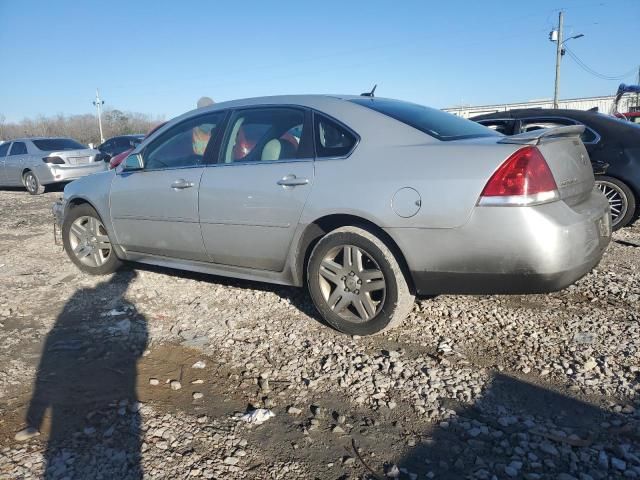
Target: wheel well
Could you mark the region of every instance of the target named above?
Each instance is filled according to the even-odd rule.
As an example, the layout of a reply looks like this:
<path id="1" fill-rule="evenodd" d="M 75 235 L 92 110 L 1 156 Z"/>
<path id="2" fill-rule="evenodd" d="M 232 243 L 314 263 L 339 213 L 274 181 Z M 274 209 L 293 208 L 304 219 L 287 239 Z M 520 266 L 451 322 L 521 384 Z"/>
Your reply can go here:
<path id="1" fill-rule="evenodd" d="M 31 171 L 31 169 L 30 168 L 26 168 L 22 170 L 21 178 L 25 178 L 24 177 L 26 173 Z"/>
<path id="2" fill-rule="evenodd" d="M 95 210 L 95 208 L 90 202 L 85 199 L 81 198 L 75 198 L 71 200 L 70 200 L 66 208 L 65 215 L 71 209 L 81 205 L 86 204 L 90 206 Z"/>
<path id="3" fill-rule="evenodd" d="M 596 181 L 597 181 L 599 177 L 607 177 L 612 178 L 624 184 L 631 192 L 634 197 L 635 203 L 635 211 L 633 217 L 634 220 L 640 217 L 640 187 L 637 189 L 635 184 L 622 179 L 614 174 L 604 173 L 606 174 L 599 174 L 594 176 Z"/>
<path id="4" fill-rule="evenodd" d="M 306 281 L 306 268 L 311 252 L 319 240 L 328 233 L 338 228 L 346 226 L 354 226 L 363 228 L 374 234 L 383 241 L 392 252 L 396 258 L 405 276 L 411 292 L 415 291 L 413 284 L 413 280 L 404 256 L 402 252 L 394 240 L 381 228 L 374 223 L 364 218 L 352 215 L 340 214 L 333 214 L 318 219 L 307 226 L 299 241 L 295 268 L 294 277 L 302 286 Z"/>

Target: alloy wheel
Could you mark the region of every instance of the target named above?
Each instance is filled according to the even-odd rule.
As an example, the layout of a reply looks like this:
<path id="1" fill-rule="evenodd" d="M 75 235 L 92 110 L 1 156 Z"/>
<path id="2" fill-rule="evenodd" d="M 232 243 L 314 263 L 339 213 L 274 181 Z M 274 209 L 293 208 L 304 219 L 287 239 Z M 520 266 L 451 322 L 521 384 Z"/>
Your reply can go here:
<path id="1" fill-rule="evenodd" d="M 332 311 L 344 319 L 353 322 L 365 322 L 370 320 L 378 314 L 384 304 L 386 292 L 386 282 L 384 274 L 372 256 L 363 249 L 352 245 L 341 245 L 328 251 L 322 261 L 318 272 L 320 289 L 324 300 Z"/>
<path id="2" fill-rule="evenodd" d="M 37 180 L 35 176 L 32 172 L 29 172 L 25 175 L 24 180 L 25 186 L 30 193 L 36 192 L 37 190 L 38 184 Z"/>
<path id="3" fill-rule="evenodd" d="M 597 188 L 605 195 L 609 203 L 612 217 L 612 226 L 615 227 L 626 214 L 628 209 L 628 201 L 626 193 L 616 185 L 610 182 L 602 180 L 597 180 L 596 183 Z"/>
<path id="4" fill-rule="evenodd" d="M 109 259 L 112 254 L 112 247 L 105 228 L 101 221 L 94 217 L 90 216 L 81 216 L 72 223 L 69 233 L 69 242 L 74 256 L 82 263 L 90 267 L 99 267 L 105 264 Z"/>

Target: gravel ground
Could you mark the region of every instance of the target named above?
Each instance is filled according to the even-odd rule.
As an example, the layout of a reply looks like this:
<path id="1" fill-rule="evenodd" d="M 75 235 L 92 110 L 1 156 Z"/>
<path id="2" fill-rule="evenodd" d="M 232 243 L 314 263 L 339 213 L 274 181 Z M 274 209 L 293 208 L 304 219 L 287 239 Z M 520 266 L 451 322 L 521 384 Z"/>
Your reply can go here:
<path id="1" fill-rule="evenodd" d="M 0 478 L 66 478 L 373 479 L 389 478 L 566 479 L 640 478 L 640 224 L 617 233 L 600 266 L 572 287 L 550 295 L 476 297 L 442 296 L 418 301 L 408 320 L 400 327 L 381 336 L 361 338 L 341 335 L 319 322 L 307 295 L 303 290 L 140 266 L 104 278 L 89 277 L 76 270 L 53 240 L 49 207 L 59 191 L 32 198 L 21 190 L 1 190 L 0 199 L 0 341 Z M 275 415 L 260 424 L 245 422 L 244 413 L 260 414 L 264 408 Z"/>

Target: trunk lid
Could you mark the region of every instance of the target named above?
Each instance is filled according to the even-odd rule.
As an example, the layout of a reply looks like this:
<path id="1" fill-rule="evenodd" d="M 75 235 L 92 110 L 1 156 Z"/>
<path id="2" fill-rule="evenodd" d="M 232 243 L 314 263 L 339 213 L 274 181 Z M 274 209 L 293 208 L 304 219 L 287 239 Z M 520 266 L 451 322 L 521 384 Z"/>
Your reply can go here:
<path id="1" fill-rule="evenodd" d="M 508 144 L 535 145 L 543 155 L 553 175 L 558 187 L 560 198 L 572 206 L 587 198 L 594 187 L 594 177 L 592 167 L 588 153 L 580 137 L 586 127 L 579 125 L 562 127 L 536 130 L 517 135 L 501 138 L 498 143 Z"/>
<path id="2" fill-rule="evenodd" d="M 90 163 L 94 161 L 95 157 L 98 152 L 93 149 L 78 149 L 76 150 L 64 150 L 56 152 L 50 152 L 47 156 L 56 156 L 62 158 L 67 164 L 72 165 L 81 165 Z"/>

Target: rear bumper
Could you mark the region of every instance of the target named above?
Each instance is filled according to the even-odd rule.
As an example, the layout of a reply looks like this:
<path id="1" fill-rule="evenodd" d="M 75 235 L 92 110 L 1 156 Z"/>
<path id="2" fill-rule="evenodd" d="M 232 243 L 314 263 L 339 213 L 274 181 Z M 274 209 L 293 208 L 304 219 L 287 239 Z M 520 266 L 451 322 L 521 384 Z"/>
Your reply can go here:
<path id="1" fill-rule="evenodd" d="M 404 253 L 417 294 L 519 294 L 551 292 L 567 287 L 586 274 L 598 264 L 611 239 L 611 224 L 608 204 L 602 193 L 594 191 L 587 200 L 576 206 L 570 206 L 561 201 L 532 207 L 476 207 L 467 225 L 454 229 L 387 229 Z"/>
<path id="2" fill-rule="evenodd" d="M 102 161 L 98 161 L 82 165 L 48 165 L 44 164 L 36 170 L 36 174 L 40 183 L 44 185 L 61 182 L 67 182 L 95 173 L 106 171 L 108 167 L 107 163 Z"/>
<path id="3" fill-rule="evenodd" d="M 416 293 L 421 295 L 450 294 L 486 295 L 495 294 L 524 294 L 547 293 L 563 289 L 574 283 L 588 273 L 599 263 L 600 257 L 593 258 L 581 265 L 576 266 L 560 272 L 545 274 L 524 272 L 520 273 L 491 273 L 427 272 L 422 271 L 412 272 Z"/>

